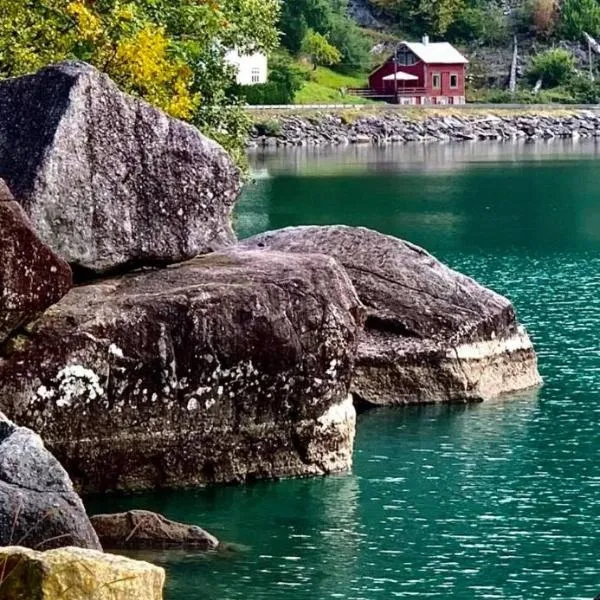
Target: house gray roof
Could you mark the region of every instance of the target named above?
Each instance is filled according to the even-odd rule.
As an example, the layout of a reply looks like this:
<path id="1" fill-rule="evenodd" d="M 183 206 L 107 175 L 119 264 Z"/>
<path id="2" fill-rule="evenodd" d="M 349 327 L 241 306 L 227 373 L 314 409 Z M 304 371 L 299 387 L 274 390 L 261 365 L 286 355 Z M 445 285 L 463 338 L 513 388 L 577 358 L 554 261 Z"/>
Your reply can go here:
<path id="1" fill-rule="evenodd" d="M 416 42 L 402 42 L 402 45 L 407 47 L 420 59 L 424 62 L 430 64 L 466 64 L 470 61 L 457 50 L 449 42 L 430 42 L 426 43 Z"/>

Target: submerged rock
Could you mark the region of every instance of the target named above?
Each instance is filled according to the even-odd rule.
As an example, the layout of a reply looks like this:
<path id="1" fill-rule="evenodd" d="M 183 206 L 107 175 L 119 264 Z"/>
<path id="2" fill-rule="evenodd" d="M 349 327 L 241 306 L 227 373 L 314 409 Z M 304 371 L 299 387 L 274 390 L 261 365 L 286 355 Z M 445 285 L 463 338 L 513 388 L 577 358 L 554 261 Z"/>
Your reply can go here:
<path id="1" fill-rule="evenodd" d="M 58 462 L 44 446 L 40 437 L 28 429 L 16 426 L 0 413 L 0 546 L 19 545 L 40 549 L 67 546 L 80 546 L 85 548 L 102 549 L 81 501 L 75 492 L 68 475 Z"/>
<path id="2" fill-rule="evenodd" d="M 16 203 L 5 182 L 0 179 L 0 341 L 1 344 L 13 331 L 36 316 L 67 293 L 71 286 L 72 280 L 70 267 L 40 241 L 23 209 Z"/>
<path id="3" fill-rule="evenodd" d="M 77 548 L 63 548 L 41 552 L 19 547 L 0 548 L 0 562 L 2 566 L 3 581 L 0 585 L 0 600 L 162 600 L 165 574 L 163 569 L 148 563 L 96 551 Z"/>
<path id="4" fill-rule="evenodd" d="M 230 224 L 230 214 L 240 188 L 240 173 L 220 145 L 203 136 L 192 126 L 171 118 L 142 101 L 122 93 L 109 78 L 85 63 L 67 62 L 41 70 L 37 74 L 0 82 L 0 177 L 4 177 L 30 217 L 41 239 L 62 257 L 79 268 L 102 272 L 131 265 L 177 262 L 234 243 L 234 236 Z"/>
<path id="5" fill-rule="evenodd" d="M 141 510 L 133 510 L 125 513 L 98 515 L 91 517 L 91 522 L 104 548 L 110 550 L 133 549 L 192 549 L 204 551 L 215 550 L 219 545 L 219 540 L 199 527 L 175 522 L 167 519 L 161 515 L 152 512 Z"/>
<path id="6" fill-rule="evenodd" d="M 366 328 L 361 340 L 352 392 L 369 404 L 391 404 L 476 401 L 539 385 L 541 381 L 537 368 L 537 357 L 526 331 L 518 323 L 510 301 L 444 265 L 424 250 L 407 242 L 363 228 L 333 227 L 295 227 L 263 234 L 240 243 L 242 249 L 259 248 L 297 253 L 321 252 L 335 258 L 344 266 L 368 312 Z"/>
<path id="7" fill-rule="evenodd" d="M 87 491 L 191 486 L 199 484 L 327 473 L 349 469 L 351 462 L 355 420 L 349 389 L 364 312 L 344 270 L 330 257 L 258 252 L 226 252 L 212 254 L 163 270 L 136 274 L 75 288 L 31 327 L 26 340 L 0 358 L 0 407 L 15 419 L 38 430 L 74 479 Z"/>

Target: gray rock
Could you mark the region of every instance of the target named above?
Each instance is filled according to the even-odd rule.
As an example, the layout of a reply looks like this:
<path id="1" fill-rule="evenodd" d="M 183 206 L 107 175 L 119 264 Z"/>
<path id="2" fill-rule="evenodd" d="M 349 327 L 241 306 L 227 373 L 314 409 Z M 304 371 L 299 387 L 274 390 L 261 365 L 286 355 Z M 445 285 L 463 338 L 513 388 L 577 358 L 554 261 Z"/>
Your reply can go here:
<path id="1" fill-rule="evenodd" d="M 0 176 L 6 180 L 30 217 L 41 239 L 64 259 L 80 268 L 103 272 L 129 265 L 177 262 L 230 244 L 235 240 L 230 224 L 230 214 L 240 188 L 239 172 L 223 149 L 217 144 L 201 135 L 194 127 L 169 117 L 142 101 L 122 93 L 108 77 L 84 63 L 68 62 L 46 68 L 34 75 L 0 82 Z"/>
<path id="2" fill-rule="evenodd" d="M 127 490 L 185 486 L 345 471 L 351 464 L 355 414 L 348 393 L 364 311 L 344 270 L 331 257 L 252 252 L 214 253 L 167 269 L 122 277 L 75 288 L 31 327 L 26 336 L 0 359 L 0 407 L 11 417 L 37 430 L 77 483 L 86 491 Z"/>
<path id="3" fill-rule="evenodd" d="M 75 546 L 92 549 L 101 549 L 98 539 L 89 521 L 82 503 L 74 490 L 68 475 L 55 458 L 45 448 L 41 438 L 29 429 L 18 427 L 0 413 L 0 546 L 16 545 L 37 549 L 47 549 L 68 546 Z"/>
<path id="4" fill-rule="evenodd" d="M 0 180 L 0 345 L 15 330 L 32 319 L 67 293 L 71 286 L 72 278 L 70 266 L 59 258 L 44 244 L 40 241 L 23 209 L 16 203 L 4 181 Z"/>
<path id="5" fill-rule="evenodd" d="M 220 542 L 212 535 L 199 527 L 180 523 L 169 520 L 161 515 L 143 510 L 133 510 L 125 513 L 100 515 L 92 516 L 90 520 L 105 550 L 144 549 L 189 549 L 203 551 L 216 550 Z"/>
<path id="6" fill-rule="evenodd" d="M 331 227 L 297 227 L 266 233 L 240 243 L 240 248 L 299 253 L 321 252 L 336 259 L 344 266 L 368 312 L 365 332 L 361 340 L 352 392 L 369 404 L 397 404 L 440 401 L 453 402 L 480 400 L 540 384 L 535 352 L 525 330 L 518 324 L 513 307 L 507 299 L 481 286 L 471 279 L 445 266 L 424 250 L 409 243 L 367 229 L 335 226 Z"/>

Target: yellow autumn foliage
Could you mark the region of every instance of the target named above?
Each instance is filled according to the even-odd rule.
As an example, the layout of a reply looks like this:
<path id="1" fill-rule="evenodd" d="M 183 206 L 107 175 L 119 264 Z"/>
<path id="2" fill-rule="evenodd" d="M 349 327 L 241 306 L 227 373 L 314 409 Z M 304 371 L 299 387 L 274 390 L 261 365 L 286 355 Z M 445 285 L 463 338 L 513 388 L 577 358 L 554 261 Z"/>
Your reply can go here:
<path id="1" fill-rule="evenodd" d="M 191 92 L 193 81 L 193 72 L 185 63 L 172 55 L 169 41 L 164 28 L 138 19 L 141 25 L 136 26 L 136 12 L 134 3 L 122 4 L 117 2 L 112 10 L 101 15 L 95 12 L 92 4 L 84 0 L 73 0 L 67 4 L 66 12 L 73 19 L 76 29 L 75 34 L 78 41 L 88 42 L 91 47 L 89 61 L 100 66 L 125 89 L 141 97 L 175 117 L 186 120 L 190 120 L 200 102 L 200 96 Z M 116 31 L 121 35 L 115 36 Z"/>
<path id="2" fill-rule="evenodd" d="M 81 1 L 73 1 L 68 4 L 66 10 L 67 14 L 73 18 L 76 24 L 79 35 L 82 39 L 92 42 L 100 38 L 103 33 L 103 27 L 101 19 L 96 15 Z"/>
<path id="3" fill-rule="evenodd" d="M 112 77 L 126 87 L 177 118 L 190 119 L 201 99 L 190 92 L 193 81 L 193 74 L 190 68 L 184 63 L 169 57 L 167 40 L 164 29 L 151 25 L 147 25 L 132 37 L 117 43 L 114 61 L 110 69 Z"/>

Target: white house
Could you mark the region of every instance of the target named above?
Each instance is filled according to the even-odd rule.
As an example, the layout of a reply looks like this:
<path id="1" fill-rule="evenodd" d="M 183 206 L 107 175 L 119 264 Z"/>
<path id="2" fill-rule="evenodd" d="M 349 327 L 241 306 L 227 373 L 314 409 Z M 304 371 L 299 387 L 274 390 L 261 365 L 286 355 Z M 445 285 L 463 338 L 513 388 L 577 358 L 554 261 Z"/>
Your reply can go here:
<path id="1" fill-rule="evenodd" d="M 241 54 L 236 50 L 231 50 L 226 55 L 226 61 L 237 69 L 236 82 L 240 85 L 253 85 L 266 83 L 268 78 L 268 60 L 266 55 L 259 52 L 247 55 Z"/>

